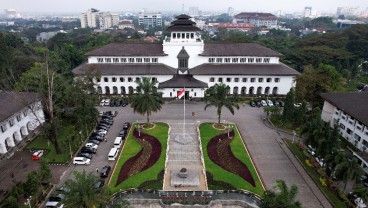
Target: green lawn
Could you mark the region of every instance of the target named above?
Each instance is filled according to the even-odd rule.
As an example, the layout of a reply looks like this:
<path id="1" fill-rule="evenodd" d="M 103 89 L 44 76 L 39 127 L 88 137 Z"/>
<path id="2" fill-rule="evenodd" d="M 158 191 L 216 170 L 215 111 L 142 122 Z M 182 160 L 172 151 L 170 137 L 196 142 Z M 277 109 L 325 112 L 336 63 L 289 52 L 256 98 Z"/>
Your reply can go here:
<path id="1" fill-rule="evenodd" d="M 311 177 L 316 184 L 325 194 L 330 200 L 333 203 L 334 207 L 341 208 L 339 207 L 343 208 L 346 207 L 344 203 L 333 193 L 326 187 L 322 186 L 319 180 L 320 177 L 319 176 L 315 171 L 313 167 L 309 167 L 305 162 L 306 158 L 301 150 L 297 147 L 297 143 L 292 143 L 291 141 L 287 140 L 284 141 L 288 144 L 289 149 L 296 155 L 301 162 L 301 163 L 308 172 Z"/>
<path id="2" fill-rule="evenodd" d="M 233 140 L 230 144 L 231 149 L 235 156 L 237 158 L 243 162 L 247 166 L 251 173 L 256 183 L 256 187 L 254 187 L 245 180 L 239 176 L 229 172 L 216 164 L 210 160 L 207 150 L 207 146 L 210 140 L 217 135 L 223 133 L 223 131 L 220 131 L 213 128 L 211 124 L 206 123 L 200 125 L 200 135 L 201 139 L 204 158 L 206 170 L 212 174 L 215 181 L 222 181 L 231 185 L 237 189 L 242 189 L 247 190 L 262 196 L 264 192 L 264 190 L 261 184 L 260 180 L 252 163 L 249 155 L 240 137 L 237 129 L 235 125 L 231 125 L 233 126 L 235 132 L 235 136 Z M 216 188 L 214 185 L 212 188 Z"/>
<path id="3" fill-rule="evenodd" d="M 72 136 L 70 132 L 77 132 L 73 129 L 76 128 L 71 124 L 64 124 L 61 129 L 58 133 L 58 143 L 60 147 L 62 153 L 57 155 L 55 150 L 53 146 L 45 136 L 41 134 L 30 143 L 26 146 L 26 149 L 33 150 L 42 149 L 47 150 L 47 153 L 43 157 L 49 161 L 47 162 L 56 163 L 69 163 L 67 162 L 71 159 L 70 152 L 70 147 L 72 151 L 72 152 L 76 152 L 79 148 L 82 142 L 80 135 L 76 135 L 74 140 L 71 140 L 70 145 L 69 147 L 69 142 L 66 142 L 68 136 Z M 84 140 L 85 140 L 85 138 L 81 138 Z"/>
<path id="4" fill-rule="evenodd" d="M 113 194 L 121 189 L 136 188 L 140 186 L 144 182 L 157 180 L 159 173 L 164 170 L 167 144 L 168 134 L 168 125 L 161 123 L 156 123 L 156 128 L 149 130 L 144 130 L 145 133 L 153 136 L 157 138 L 160 142 L 162 146 L 162 151 L 159 160 L 151 167 L 146 170 L 135 175 L 130 177 L 122 183 L 115 187 L 118 177 L 121 168 L 126 161 L 130 158 L 137 154 L 141 149 L 140 144 L 133 139 L 133 131 L 131 130 L 127 138 L 124 146 L 119 158 L 114 172 L 110 181 L 109 187 Z M 155 183 L 151 185 L 154 187 L 160 189 L 162 189 L 163 183 L 160 179 L 160 183 Z M 131 126 L 134 128 L 135 124 Z"/>

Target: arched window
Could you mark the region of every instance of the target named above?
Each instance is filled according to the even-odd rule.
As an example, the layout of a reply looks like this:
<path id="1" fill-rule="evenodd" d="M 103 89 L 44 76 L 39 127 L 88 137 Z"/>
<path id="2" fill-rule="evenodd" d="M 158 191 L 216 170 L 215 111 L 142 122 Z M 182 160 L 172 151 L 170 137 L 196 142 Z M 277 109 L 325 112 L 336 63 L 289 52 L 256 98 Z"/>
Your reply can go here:
<path id="1" fill-rule="evenodd" d="M 241 90 L 241 95 L 246 95 L 246 87 L 242 87 Z"/>
<path id="2" fill-rule="evenodd" d="M 249 92 L 250 95 L 254 95 L 254 87 L 250 87 Z"/>
<path id="3" fill-rule="evenodd" d="M 239 91 L 238 87 L 234 87 L 233 89 L 233 93 L 234 95 L 238 95 L 238 89 Z"/>
<path id="4" fill-rule="evenodd" d="M 109 95 L 110 93 L 110 88 L 107 86 L 105 86 L 105 94 Z"/>
<path id="5" fill-rule="evenodd" d="M 267 96 L 270 92 L 270 87 L 266 87 L 265 89 L 265 93 Z"/>
<path id="6" fill-rule="evenodd" d="M 261 95 L 262 93 L 262 87 L 258 87 L 257 90 L 257 95 Z"/>
<path id="7" fill-rule="evenodd" d="M 115 86 L 113 86 L 113 94 L 118 94 L 118 88 Z"/>
<path id="8" fill-rule="evenodd" d="M 98 86 L 97 88 L 97 92 L 98 94 L 102 94 L 102 90 L 101 86 Z"/>
<path id="9" fill-rule="evenodd" d="M 277 95 L 278 93 L 278 87 L 274 87 L 272 91 L 273 96 L 274 95 Z"/>
<path id="10" fill-rule="evenodd" d="M 121 86 L 121 94 L 124 95 L 126 94 L 125 87 L 123 86 Z"/>
<path id="11" fill-rule="evenodd" d="M 132 94 L 133 94 L 134 91 L 132 86 L 129 86 L 128 88 L 130 96 Z"/>

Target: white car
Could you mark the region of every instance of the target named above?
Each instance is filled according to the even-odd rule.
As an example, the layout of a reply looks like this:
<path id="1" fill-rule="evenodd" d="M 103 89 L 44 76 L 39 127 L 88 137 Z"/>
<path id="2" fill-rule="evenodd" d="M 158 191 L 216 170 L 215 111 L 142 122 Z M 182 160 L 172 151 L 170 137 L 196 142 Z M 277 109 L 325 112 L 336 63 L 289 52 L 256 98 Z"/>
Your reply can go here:
<path id="1" fill-rule="evenodd" d="M 321 167 L 324 167 L 325 163 L 324 164 L 324 159 L 319 157 L 316 157 L 316 160 Z"/>
<path id="2" fill-rule="evenodd" d="M 89 165 L 90 163 L 90 159 L 83 157 L 74 157 L 73 160 L 73 164 L 76 165 Z"/>
<path id="3" fill-rule="evenodd" d="M 45 206 L 47 208 L 62 208 L 65 206 L 59 202 L 49 201 L 48 201 Z"/>
<path id="4" fill-rule="evenodd" d="M 107 133 L 107 131 L 102 129 L 95 131 L 101 136 L 105 136 Z"/>
<path id="5" fill-rule="evenodd" d="M 293 105 L 296 107 L 299 107 L 303 104 L 301 103 L 297 103 Z"/>
<path id="6" fill-rule="evenodd" d="M 261 100 L 261 104 L 264 108 L 265 106 L 266 108 L 267 104 L 265 100 Z"/>
<path id="7" fill-rule="evenodd" d="M 105 99 L 104 104 L 106 106 L 110 106 L 110 99 Z"/>
<path id="8" fill-rule="evenodd" d="M 93 149 L 97 149 L 98 147 L 99 146 L 93 143 L 86 143 L 85 147 L 89 147 Z"/>
<path id="9" fill-rule="evenodd" d="M 100 103 L 100 106 L 104 106 L 105 104 L 105 99 L 102 99 Z"/>
<path id="10" fill-rule="evenodd" d="M 274 106 L 272 101 L 271 100 L 267 100 L 267 105 L 271 107 L 272 106 Z"/>

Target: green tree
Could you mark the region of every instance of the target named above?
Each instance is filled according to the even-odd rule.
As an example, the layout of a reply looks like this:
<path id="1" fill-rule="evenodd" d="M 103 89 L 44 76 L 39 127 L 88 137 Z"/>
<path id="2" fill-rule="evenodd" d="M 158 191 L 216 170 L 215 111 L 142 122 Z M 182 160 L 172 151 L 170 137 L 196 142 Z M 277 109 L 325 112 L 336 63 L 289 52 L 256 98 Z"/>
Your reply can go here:
<path id="1" fill-rule="evenodd" d="M 52 177 L 52 173 L 48 163 L 45 159 L 41 158 L 39 161 L 39 171 L 38 173 L 40 182 L 43 183 L 48 183 L 49 181 Z"/>
<path id="2" fill-rule="evenodd" d="M 301 203 L 297 200 L 297 197 L 298 189 L 296 185 L 293 185 L 289 188 L 284 181 L 280 180 L 278 180 L 277 179 L 275 188 L 277 188 L 279 192 L 276 192 L 269 190 L 266 191 L 263 198 L 262 198 L 260 206 L 262 208 L 300 208 L 302 207 Z"/>
<path id="3" fill-rule="evenodd" d="M 37 190 L 39 186 L 39 177 L 37 172 L 36 171 L 32 171 L 27 174 L 26 180 L 23 185 L 24 193 L 26 197 L 33 195 Z"/>
<path id="4" fill-rule="evenodd" d="M 19 208 L 21 207 L 16 198 L 12 196 L 10 196 L 5 199 L 2 207 L 7 208 Z"/>
<path id="5" fill-rule="evenodd" d="M 231 96 L 230 95 L 230 89 L 226 84 L 222 83 L 216 83 L 215 85 L 209 88 L 206 92 L 204 99 L 206 105 L 204 106 L 205 111 L 208 107 L 213 106 L 217 108 L 218 124 L 220 124 L 222 111 L 222 108 L 225 107 L 230 111 L 230 113 L 234 115 L 234 108 L 239 109 L 239 106 L 237 102 L 237 97 Z"/>
<path id="6" fill-rule="evenodd" d="M 336 167 L 336 177 L 344 182 L 345 182 L 344 187 L 344 191 L 345 191 L 348 181 L 358 181 L 360 178 L 364 173 L 364 171 L 356 158 L 350 159 L 347 158 L 343 159 L 341 163 L 339 163 Z"/>
<path id="7" fill-rule="evenodd" d="M 325 157 L 333 152 L 337 151 L 339 142 L 339 134 L 338 129 L 335 125 L 334 129 L 331 129 L 329 123 L 323 123 L 323 128 L 320 130 L 322 131 L 319 138 L 318 142 L 317 151 L 318 155 L 322 157 L 323 158 L 327 158 Z"/>
<path id="8" fill-rule="evenodd" d="M 147 119 L 147 123 L 149 123 L 149 116 L 154 112 L 161 110 L 162 106 L 164 103 L 164 101 L 162 97 L 162 93 L 157 91 L 156 85 L 157 81 L 153 80 L 149 77 L 143 77 L 135 83 L 137 83 L 137 94 L 132 95 L 131 102 L 131 107 L 133 108 L 134 112 L 137 112 L 142 115 L 146 115 Z"/>
<path id="9" fill-rule="evenodd" d="M 75 180 L 68 179 L 65 183 L 65 187 L 71 191 L 65 193 L 65 197 L 63 200 L 64 205 L 67 207 L 79 207 L 83 208 L 98 207 L 98 206 L 106 203 L 108 199 L 108 191 L 105 187 L 101 188 L 92 188 L 94 184 L 99 180 L 94 174 L 94 172 L 86 173 L 86 171 L 81 172 L 74 172 Z"/>
<path id="10" fill-rule="evenodd" d="M 295 99 L 295 95 L 294 88 L 291 88 L 289 92 L 288 92 L 286 96 L 284 109 L 283 112 L 283 119 L 289 121 L 293 121 L 295 117 L 295 105 L 294 107 Z"/>

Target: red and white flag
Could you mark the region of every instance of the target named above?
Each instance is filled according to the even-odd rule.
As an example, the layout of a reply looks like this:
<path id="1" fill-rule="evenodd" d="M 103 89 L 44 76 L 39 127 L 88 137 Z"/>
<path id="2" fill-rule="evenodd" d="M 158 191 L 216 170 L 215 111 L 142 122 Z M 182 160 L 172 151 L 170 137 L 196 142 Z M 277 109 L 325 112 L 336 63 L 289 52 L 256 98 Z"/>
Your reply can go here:
<path id="1" fill-rule="evenodd" d="M 181 89 L 177 94 L 177 98 L 180 99 L 185 95 L 185 89 Z"/>

